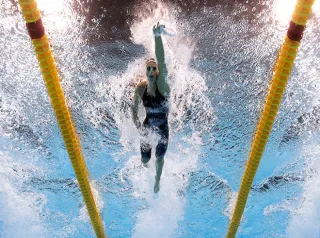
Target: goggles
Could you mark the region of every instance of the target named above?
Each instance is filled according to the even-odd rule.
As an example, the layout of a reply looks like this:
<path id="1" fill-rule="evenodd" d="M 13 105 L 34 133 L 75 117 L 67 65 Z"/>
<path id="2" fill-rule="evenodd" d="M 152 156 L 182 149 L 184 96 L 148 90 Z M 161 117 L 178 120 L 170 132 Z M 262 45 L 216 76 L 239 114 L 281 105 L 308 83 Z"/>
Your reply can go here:
<path id="1" fill-rule="evenodd" d="M 159 70 L 158 69 L 157 67 L 153 66 L 147 66 L 147 70 L 148 72 L 152 70 L 155 71 Z"/>

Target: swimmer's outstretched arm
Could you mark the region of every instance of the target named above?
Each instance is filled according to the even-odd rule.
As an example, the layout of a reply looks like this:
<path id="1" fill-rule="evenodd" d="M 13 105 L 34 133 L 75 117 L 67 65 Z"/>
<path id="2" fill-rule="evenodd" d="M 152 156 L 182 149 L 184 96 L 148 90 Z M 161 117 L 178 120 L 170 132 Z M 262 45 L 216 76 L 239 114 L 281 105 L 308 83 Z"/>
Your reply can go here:
<path id="1" fill-rule="evenodd" d="M 161 94 L 165 97 L 169 97 L 170 93 L 170 88 L 167 82 L 167 68 L 165 62 L 165 58 L 163 44 L 161 36 L 162 29 L 166 26 L 157 24 L 153 27 L 153 31 L 155 36 L 155 51 L 159 69 L 159 74 L 157 82 L 158 89 Z"/>

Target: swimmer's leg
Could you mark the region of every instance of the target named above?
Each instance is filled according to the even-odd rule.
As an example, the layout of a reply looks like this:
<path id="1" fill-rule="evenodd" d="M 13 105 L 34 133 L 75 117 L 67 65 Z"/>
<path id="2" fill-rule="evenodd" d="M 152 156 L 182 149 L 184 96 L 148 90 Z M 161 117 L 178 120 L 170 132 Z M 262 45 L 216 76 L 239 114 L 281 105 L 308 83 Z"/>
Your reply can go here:
<path id="1" fill-rule="evenodd" d="M 151 158 L 151 145 L 147 143 L 141 143 L 141 148 L 140 146 L 141 154 L 141 161 L 144 166 L 147 167 L 147 164 Z"/>
<path id="2" fill-rule="evenodd" d="M 151 149 L 152 149 L 148 139 L 148 127 L 147 120 L 145 120 L 143 124 L 142 130 L 141 133 L 140 147 L 141 155 L 141 161 L 144 166 L 147 167 L 147 164 L 151 158 Z"/>
<path id="3" fill-rule="evenodd" d="M 164 163 L 164 158 L 157 158 L 156 163 L 156 174 L 155 178 L 154 193 L 158 193 L 160 189 L 160 180 L 161 176 Z"/>
<path id="4" fill-rule="evenodd" d="M 160 180 L 164 163 L 164 157 L 167 150 L 168 144 L 168 139 L 169 135 L 168 128 L 167 126 L 159 132 L 161 133 L 161 138 L 156 148 L 156 172 L 154 189 L 154 193 L 158 193 L 160 189 Z"/>

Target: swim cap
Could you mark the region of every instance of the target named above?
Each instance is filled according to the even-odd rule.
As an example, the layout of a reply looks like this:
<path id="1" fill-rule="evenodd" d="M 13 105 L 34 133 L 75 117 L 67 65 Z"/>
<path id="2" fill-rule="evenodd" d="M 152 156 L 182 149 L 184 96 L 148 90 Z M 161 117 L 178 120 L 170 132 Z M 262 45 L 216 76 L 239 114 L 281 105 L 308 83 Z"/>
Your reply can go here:
<path id="1" fill-rule="evenodd" d="M 157 66 L 158 67 L 157 63 L 154 58 L 151 58 L 146 61 L 146 66 Z"/>

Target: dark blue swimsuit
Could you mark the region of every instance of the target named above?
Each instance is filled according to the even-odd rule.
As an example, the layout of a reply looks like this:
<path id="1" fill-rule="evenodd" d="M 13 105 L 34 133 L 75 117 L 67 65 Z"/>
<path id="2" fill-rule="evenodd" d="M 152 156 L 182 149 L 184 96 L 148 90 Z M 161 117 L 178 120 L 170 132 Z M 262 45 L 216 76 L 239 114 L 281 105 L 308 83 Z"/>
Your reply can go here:
<path id="1" fill-rule="evenodd" d="M 169 131 L 168 126 L 168 110 L 169 112 L 168 104 L 168 100 L 160 93 L 157 88 L 155 92 L 155 96 L 152 96 L 147 93 L 147 88 L 146 88 L 142 98 L 143 104 L 145 108 L 146 112 L 146 117 L 143 124 L 143 130 L 142 134 L 145 138 L 141 140 L 141 154 L 144 161 L 143 162 L 145 163 L 149 161 L 151 157 L 151 146 L 148 139 L 147 140 L 148 130 L 156 131 L 155 132 L 160 135 L 160 139 L 156 148 L 156 158 L 163 158 L 166 152 L 168 144 Z"/>

